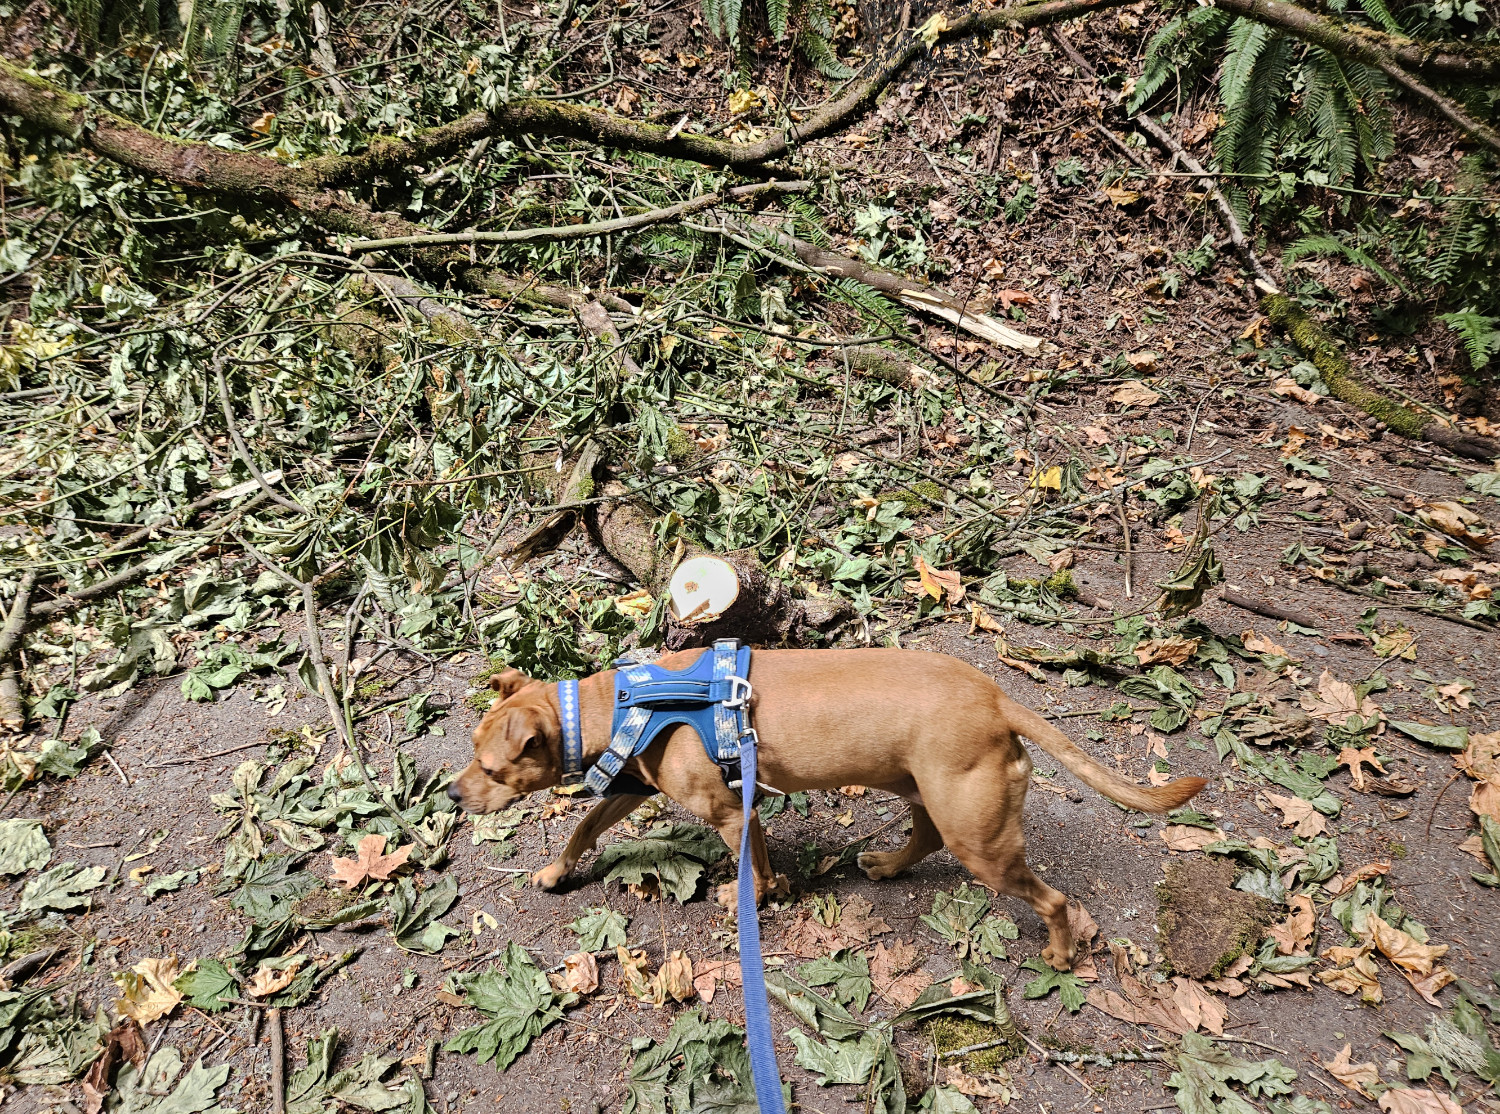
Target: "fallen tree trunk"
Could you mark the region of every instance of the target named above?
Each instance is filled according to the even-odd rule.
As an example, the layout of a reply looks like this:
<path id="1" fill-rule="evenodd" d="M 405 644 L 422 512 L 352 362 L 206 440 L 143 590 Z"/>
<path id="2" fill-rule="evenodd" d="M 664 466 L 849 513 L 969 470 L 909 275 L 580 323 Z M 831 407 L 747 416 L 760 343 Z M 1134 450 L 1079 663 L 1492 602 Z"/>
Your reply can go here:
<path id="1" fill-rule="evenodd" d="M 1477 460 L 1490 461 L 1500 457 L 1500 441 L 1471 434 L 1433 420 L 1431 416 L 1392 400 L 1359 380 L 1340 345 L 1292 299 L 1283 294 L 1261 295 L 1260 308 L 1267 318 L 1287 335 L 1308 360 L 1314 364 L 1334 397 L 1371 415 L 1401 436 L 1433 443 L 1455 455 Z"/>

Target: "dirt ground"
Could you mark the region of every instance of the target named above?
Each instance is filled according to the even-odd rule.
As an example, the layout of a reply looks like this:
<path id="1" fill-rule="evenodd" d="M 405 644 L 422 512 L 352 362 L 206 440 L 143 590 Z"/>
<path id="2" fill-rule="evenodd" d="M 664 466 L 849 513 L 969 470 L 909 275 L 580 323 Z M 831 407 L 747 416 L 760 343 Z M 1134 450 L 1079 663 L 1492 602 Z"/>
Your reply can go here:
<path id="1" fill-rule="evenodd" d="M 698 961 L 723 955 L 729 918 L 711 900 L 647 902 L 591 877 L 587 859 L 565 892 L 547 894 L 522 886 L 520 873 L 548 863 L 579 813 L 575 811 L 522 828 L 515 856 L 498 865 L 459 828 L 450 845 L 462 898 L 448 922 L 468 926 L 479 909 L 494 915 L 498 928 L 451 943 L 438 957 L 402 953 L 382 930 L 316 933 L 310 954 L 361 953 L 308 1007 L 286 1012 L 288 1050 L 336 1024 L 354 1057 L 369 1051 L 414 1056 L 470 1021 L 434 996 L 448 971 L 468 969 L 515 939 L 545 968 L 576 946 L 565 926 L 589 907 L 607 905 L 631 916 L 631 942 L 645 949 L 654 969 L 672 949 Z M 216 758 L 202 756 L 322 723 L 321 706 L 302 696 L 272 719 L 243 685 L 215 704 L 185 704 L 170 677 L 108 701 L 89 697 L 71 713 L 68 732 L 97 724 L 120 769 L 97 761 L 74 781 L 42 784 L 17 813 L 43 819 L 59 856 L 113 869 L 144 835 L 163 827 L 168 835 L 146 861 L 160 873 L 216 863 L 221 816 L 208 804 L 240 760 L 264 754 L 261 746 Z M 1345 872 L 1366 862 L 1390 861 L 1394 895 L 1450 949 L 1446 964 L 1478 987 L 1500 966 L 1496 897 L 1468 880 L 1475 863 L 1456 846 L 1471 829 L 1465 790 L 1449 786 L 1449 757 L 1394 737 L 1381 744 L 1395 771 L 1419 785 L 1412 796 L 1394 801 L 1352 791 L 1346 769 L 1327 783 L 1346 804 L 1335 829 Z M 440 1052 L 427 1092 L 437 1110 L 619 1109 L 622 1055 L 636 1036 L 663 1037 L 675 1010 L 616 1001 L 617 976 L 605 962 L 601 991 L 546 1033 L 506 1073 Z M 1047 880 L 1084 904 L 1100 925 L 1099 942 L 1124 936 L 1154 954 L 1158 882 L 1169 859 L 1156 818 L 1145 824 L 1059 774 L 1028 801 L 1029 858 Z M 1398 978 L 1386 977 L 1387 1002 L 1367 1009 L 1325 987 L 1248 993 L 1229 1002 L 1228 1032 L 1258 1057 L 1273 1054 L 1303 1075 L 1304 1091 L 1342 1108 L 1366 1105 L 1318 1068 L 1351 1042 L 1356 1061 L 1397 1055 L 1382 1030 L 1418 1032 L 1433 1011 Z M 77 986 L 86 1001 L 105 1001 L 115 991 L 106 974 L 162 952 L 219 955 L 238 941 L 244 921 L 209 893 L 212 880 L 146 901 L 128 884 L 99 897 L 67 934 L 100 942 L 93 973 Z M 1493 648 L 1482 635 L 1422 615 L 1392 613 L 1417 633 L 1417 661 L 1378 660 L 1367 646 L 1300 635 L 1278 636 L 1307 669 L 1353 679 L 1381 670 L 1392 686 L 1380 699 L 1393 719 L 1432 716 L 1414 671 L 1468 676 L 1482 695 L 1497 681 Z M 796 901 L 813 892 L 864 896 L 900 939 L 913 939 L 933 977 L 956 971 L 951 949 L 918 923 L 936 891 L 955 889 L 967 873 L 944 851 L 899 879 L 874 884 L 849 867 L 800 883 L 792 903 L 763 912 L 764 945 L 773 965 Z M 1033 1053 L 1009 1064 L 1022 1109 L 1138 1111 L 1171 1104 L 1164 1064 L 1078 1065 L 1090 1092 Z M 1352 631 L 1366 603 L 1288 574 L 1278 558 L 1300 530 L 1268 523 L 1241 537 L 1227 530 L 1219 537 L 1228 582 L 1270 602 L 1314 613 L 1327 633 Z M 1033 681 L 997 662 L 991 635 L 966 635 L 966 620 L 927 624 L 900 638 L 907 647 L 951 654 L 982 669 L 1018 700 L 1059 714 L 1109 706 L 1113 693 Z M 806 820 L 789 810 L 774 819 L 769 838 L 775 867 L 796 878 L 796 852 L 806 840 L 833 849 L 885 824 L 901 802 L 814 793 Z M 213 1058 L 235 1066 L 227 1102 L 263 1110 L 269 1067 L 264 1044 L 249 1044 L 248 1008 L 213 1017 L 185 1008 L 170 1023 L 166 1040 L 186 1050 L 226 1037 Z M 1237 778 L 1226 792 L 1227 768 L 1184 732 L 1168 739 L 1172 775 L 1201 774 L 1212 782 L 1196 803 L 1236 836 L 1286 842 L 1277 815 L 1256 804 L 1261 790 Z M 452 697 L 454 711 L 407 748 L 423 772 L 466 763 L 477 713 L 464 702 L 478 660 L 471 657 L 419 668 L 392 695 L 424 690 Z M 1161 1036 L 1088 1008 L 1069 1016 L 1052 997 L 1029 1003 L 1013 991 L 1010 1005 L 1024 1030 L 1045 1046 L 1102 1052 L 1162 1045 Z M 1372 482 L 1433 497 L 1455 494 L 1460 484 L 1445 471 L 1386 463 L 1350 465 L 1364 486 Z M 1077 740 L 1092 725 L 1104 733 L 1088 750 L 1140 778 L 1146 765 L 1142 743 L 1125 725 L 1079 716 L 1064 721 Z M 845 1107 L 850 1088 L 818 1089 L 781 1042 L 781 1065 L 803 1109 L 830 1113 Z M 1087 551 L 1074 572 L 1081 587 L 1122 603 L 1123 561 L 1101 551 Z M 1020 929 L 1010 964 L 996 964 L 1019 987 L 1015 961 L 1039 954 L 1046 937 L 1039 920 L 1018 901 L 1000 899 Z M 1206 456 L 1228 449 L 1245 469 L 1276 467 L 1269 452 L 1215 429 L 1198 442 Z M 1199 614 L 1217 632 L 1272 631 L 1275 624 L 1210 600 Z M 1176 558 L 1147 536 L 1134 549 L 1136 584 L 1148 584 L 1172 571 Z M 914 1077 L 930 1069 L 930 1046 L 914 1031 L 898 1042 Z M 707 1012 L 743 1022 L 738 992 L 722 991 Z M 57 1108 L 40 1089 L 9 1100 L 19 1110 Z M 1482 700 L 1459 718 L 1479 731 L 1493 726 Z M 368 745 L 378 770 L 391 758 L 377 727 Z M 1053 422 L 1084 421 L 1087 411 L 1059 411 Z M 896 845 L 902 837 L 892 830 L 873 845 Z M 1024 556 L 1014 562 L 1017 572 L 1035 572 Z M 1056 765 L 1038 753 L 1039 775 Z M 1071 642 L 1051 630 L 1041 640 Z"/>
<path id="2" fill-rule="evenodd" d="M 1377 622 L 1415 634 L 1413 660 L 1377 657 L 1368 638 L 1352 637 L 1372 599 L 1344 593 L 1281 558 L 1298 541 L 1359 560 L 1348 527 L 1363 521 L 1374 543 L 1366 558 L 1392 571 L 1429 569 L 1430 557 L 1382 544 L 1390 510 L 1467 496 L 1463 479 L 1476 468 L 1391 437 L 1370 439 L 1362 417 L 1328 400 L 1312 406 L 1270 392 L 1273 347 L 1257 353 L 1256 317 L 1229 255 L 1174 300 L 1149 288 L 1155 266 L 1216 228 L 1179 180 L 1149 176 L 1144 197 L 1125 206 L 1048 187 L 1039 167 L 1074 154 L 1092 170 L 1158 155 L 1121 153 L 1084 120 L 1095 86 L 1063 66 L 1047 37 L 1033 34 L 990 57 L 956 55 L 912 74 L 881 104 L 859 144 L 845 136 L 817 146 L 844 167 L 852 211 L 878 198 L 936 218 L 929 235 L 949 288 L 986 308 L 1011 286 L 1035 296 L 1023 328 L 1059 345 L 1042 370 L 1059 376 L 1031 410 L 1037 459 L 1056 458 L 1100 425 L 1114 438 L 1153 437 L 1224 475 L 1254 472 L 1292 479 L 1273 440 L 1332 424 L 1316 455 L 1330 470 L 1325 493 L 1283 500 L 1245 534 L 1226 526 L 1212 539 L 1229 587 L 1262 602 L 1317 616 L 1319 636 L 1291 632 L 1209 594 L 1196 616 L 1220 636 L 1255 631 L 1283 645 L 1312 684 L 1324 670 L 1352 683 L 1381 672 L 1390 686 L 1374 696 L 1391 719 L 1453 722 L 1492 732 L 1500 666 L 1494 634 L 1380 603 Z M 90 1008 L 117 996 L 110 975 L 150 956 L 223 956 L 241 940 L 246 922 L 204 879 L 147 901 L 128 872 L 146 863 L 158 874 L 219 864 L 224 818 L 211 804 L 240 762 L 328 728 L 325 708 L 287 683 L 293 698 L 273 717 L 249 679 L 202 705 L 184 702 L 175 676 L 143 682 L 119 698 L 84 697 L 68 715 L 66 737 L 96 725 L 114 761 L 93 760 L 77 778 L 25 788 L 3 815 L 42 819 L 58 861 L 105 867 L 113 881 L 53 941 L 69 949 L 39 981 L 65 981 Z M 545 821 L 530 815 L 502 860 L 460 820 L 444 871 L 459 880 L 461 899 L 445 920 L 463 932 L 435 956 L 401 951 L 381 924 L 308 934 L 308 955 L 359 954 L 305 1006 L 285 1011 L 289 1071 L 303 1063 L 307 1041 L 336 1025 L 347 1062 L 370 1052 L 399 1056 L 419 1071 L 428 1047 L 475 1023 L 474 1012 L 439 997 L 448 974 L 484 967 L 514 940 L 546 970 L 577 948 L 568 924 L 594 906 L 620 910 L 654 970 L 676 949 L 698 963 L 730 956 L 733 920 L 707 896 L 733 869 L 721 860 L 691 903 L 645 900 L 593 875 L 591 855 L 561 893 L 528 888 L 524 874 L 550 862 L 586 805 L 575 803 Z M 1457 846 L 1474 833 L 1468 786 L 1448 755 L 1388 731 L 1377 743 L 1391 774 L 1416 784 L 1408 797 L 1357 792 L 1345 767 L 1326 780 L 1344 808 L 1330 824 L 1346 876 L 1368 863 L 1388 863 L 1393 897 L 1449 950 L 1443 963 L 1466 982 L 1493 991 L 1500 962 L 1500 893 L 1470 879 L 1480 864 Z M 1157 959 L 1158 886 L 1165 865 L 1203 852 L 1170 852 L 1160 834 L 1166 821 L 1125 812 L 1086 789 L 1036 751 L 1038 775 L 1026 809 L 1030 861 L 1046 880 L 1083 904 L 1097 923 L 1098 988 L 1121 989 L 1106 941 L 1127 939 Z M 439 1050 L 424 1090 L 439 1111 L 617 1111 L 625 1098 L 624 1068 L 637 1037 L 662 1038 L 683 1006 L 650 1007 L 622 994 L 618 964 L 600 961 L 601 987 L 540 1036 L 506 1072 Z M 912 940 L 935 980 L 959 970 L 952 949 L 918 920 L 969 875 L 945 850 L 898 879 L 874 883 L 850 866 L 799 876 L 798 851 L 811 840 L 826 855 L 875 830 L 874 849 L 902 843 L 900 800 L 812 793 L 806 818 L 785 810 L 768 829 L 773 866 L 794 879 L 794 896 L 761 912 L 765 951 L 772 966 L 800 963 L 785 948 L 785 936 L 814 893 L 866 899 L 891 930 L 882 940 Z M 1245 1059 L 1277 1058 L 1298 1073 L 1297 1090 L 1341 1110 L 1376 1108 L 1323 1069 L 1346 1043 L 1387 1080 L 1405 1079 L 1400 1052 L 1383 1032 L 1419 1033 L 1438 1011 L 1383 965 L 1384 1003 L 1374 1009 L 1319 983 L 1225 998 L 1227 1040 Z M 946 616 L 873 623 L 868 640 L 952 655 L 982 670 L 1019 701 L 1054 714 L 1080 746 L 1141 782 L 1156 760 L 1141 724 L 1098 719 L 1119 697 L 1112 687 L 1069 687 L 1051 670 L 1042 684 L 997 660 L 995 640 L 959 608 Z M 1109 606 L 1079 610 L 1093 625 L 1034 627 L 1002 617 L 1010 644 L 1067 647 L 1111 632 L 1111 611 L 1134 611 L 1181 560 L 1161 524 L 1133 522 L 1128 597 L 1123 537 L 1102 518 L 1093 539 L 1076 545 L 1075 583 Z M 1087 1007 L 1070 1014 L 1054 995 L 1027 1001 L 1020 962 L 1040 954 L 1046 934 L 1030 908 L 1003 896 L 993 901 L 1020 929 L 1003 973 L 1015 1019 L 1038 1048 L 1092 1054 L 1170 1050 L 1176 1038 Z M 1057 1065 L 1033 1049 L 1007 1062 L 1018 1111 L 1136 1112 L 1173 1107 L 1165 1060 Z M 396 651 L 372 675 L 391 681 L 381 700 L 428 692 L 452 704 L 431 733 L 403 745 L 423 774 L 464 765 L 479 714 L 469 701 L 486 661 L 471 650 L 429 663 Z M 234 1069 L 220 1102 L 244 1111 L 267 1110 L 271 1063 L 257 1007 L 237 1007 L 211 1016 L 184 1005 L 147 1036 Z M 1261 785 L 1215 754 L 1190 726 L 1164 739 L 1172 776 L 1203 775 L 1211 784 L 1194 803 L 1232 837 L 1291 842 Z M 1453 343 L 1438 332 L 1400 340 L 1359 330 L 1352 359 L 1432 405 L 1441 405 Z M 1037 165 L 1038 212 L 1015 228 L 976 201 L 977 167 Z M 1110 360 L 1151 349 L 1174 392 L 1155 406 L 1121 411 Z M 991 357 L 998 392 L 1023 398 L 1029 360 L 973 350 L 947 330 L 929 328 L 926 343 L 981 378 Z M 783 1037 L 777 1053 L 799 1109 L 827 1114 L 865 1105 L 856 1087 L 819 1087 Z M 1097 59 L 1129 61 L 1144 35 L 1125 13 L 1078 33 L 1080 48 Z M 896 1041 L 912 1098 L 942 1070 L 929 1032 L 911 1028 Z M 1317 274 L 1357 323 L 1374 303 L 1348 267 L 1319 262 Z M 660 116 L 718 105 L 698 78 L 653 85 Z M 72 1087 L 23 1089 L 2 1100 L 8 1110 L 72 1112 L 83 1101 Z M 1473 682 L 1472 707 L 1439 712 L 1422 671 L 1441 682 L 1459 675 Z M 579 575 L 602 559 L 577 535 L 547 562 L 561 576 Z M 390 772 L 393 728 L 376 716 L 363 733 L 378 778 Z M 1298 700 L 1290 681 L 1236 661 L 1241 686 Z M 1500 1110 L 1500 1103 L 1470 1075 L 1455 1094 L 1466 1110 Z M 721 989 L 704 1013 L 744 1023 L 738 989 Z M 654 13 L 652 32 L 692 25 L 695 8 Z M 1046 576 L 1050 570 L 1022 554 L 1006 561 L 1016 576 Z M 1318 907 L 1324 946 L 1344 940 L 1325 903 Z M 818 83 L 799 75 L 792 95 L 819 100 Z M 1427 142 L 1424 126 L 1403 121 L 1412 150 Z M 125 863 L 161 829 L 166 833 L 149 857 Z M 91 966 L 81 974 L 78 945 L 96 940 Z M 1473 508 L 1493 523 L 1500 506 L 1486 497 Z M 795 1021 L 773 1005 L 778 1034 Z M 877 997 L 866 1018 L 894 1012 Z M 583 51 L 577 83 L 591 82 Z M 1025 483 L 1000 467 L 998 483 Z"/>

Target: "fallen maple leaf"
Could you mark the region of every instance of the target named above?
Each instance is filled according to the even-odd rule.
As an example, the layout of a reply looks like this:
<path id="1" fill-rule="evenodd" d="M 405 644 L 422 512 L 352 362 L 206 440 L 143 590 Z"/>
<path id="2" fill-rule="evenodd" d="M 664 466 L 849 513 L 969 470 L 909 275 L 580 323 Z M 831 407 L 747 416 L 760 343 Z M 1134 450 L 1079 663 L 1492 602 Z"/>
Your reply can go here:
<path id="1" fill-rule="evenodd" d="M 915 565 L 918 575 L 918 580 L 905 582 L 906 591 L 913 595 L 927 595 L 936 601 L 941 602 L 945 594 L 951 604 L 961 603 L 966 593 L 959 572 L 952 570 L 943 571 L 934 569 L 918 554 L 915 558 Z"/>
<path id="2" fill-rule="evenodd" d="M 1488 780 L 1476 784 L 1471 792 L 1469 807 L 1478 816 L 1487 816 L 1500 824 L 1500 784 L 1492 780 Z"/>
<path id="3" fill-rule="evenodd" d="M 1183 665 L 1200 648 L 1201 640 L 1196 638 L 1185 638 L 1180 635 L 1174 634 L 1167 637 L 1147 639 L 1138 643 L 1132 651 L 1137 658 L 1140 666 L 1145 667 L 1158 664 L 1177 666 Z"/>
<path id="4" fill-rule="evenodd" d="M 144 1026 L 170 1013 L 185 997 L 172 983 L 195 968 L 196 961 L 191 961 L 182 967 L 174 954 L 163 958 L 147 958 L 140 961 L 129 971 L 115 974 L 114 980 L 121 989 L 122 995 L 115 1003 L 116 1012 Z"/>
<path id="5" fill-rule="evenodd" d="M 648 965 L 645 950 L 629 950 L 623 945 L 617 945 L 616 955 L 620 968 L 622 986 L 626 993 L 638 999 L 649 1001 L 652 996 L 652 986 L 646 975 Z"/>
<path id="6" fill-rule="evenodd" d="M 578 952 L 566 956 L 564 960 L 563 985 L 564 990 L 583 995 L 593 993 L 599 987 L 599 978 L 597 960 L 591 952 Z"/>
<path id="7" fill-rule="evenodd" d="M 875 992 L 898 1010 L 905 1010 L 933 982 L 932 977 L 918 967 L 921 958 L 912 942 L 896 940 L 888 946 L 883 942 L 877 943 L 869 959 L 870 976 Z"/>
<path id="8" fill-rule="evenodd" d="M 1367 919 L 1367 929 L 1371 932 L 1374 945 L 1399 968 L 1421 975 L 1426 975 L 1430 973 L 1436 960 L 1444 956 L 1449 949 L 1449 945 L 1430 945 L 1422 944 L 1405 932 L 1391 926 L 1377 915 L 1371 913 Z"/>
<path id="9" fill-rule="evenodd" d="M 1266 930 L 1266 936 L 1276 941 L 1278 955 L 1306 955 L 1308 950 L 1316 923 L 1316 912 L 1311 898 L 1303 894 L 1297 894 L 1290 899 L 1292 913 L 1282 922 Z"/>
<path id="10" fill-rule="evenodd" d="M 700 963 L 696 966 L 693 983 L 696 993 L 705 1004 L 711 1003 L 721 982 L 728 987 L 737 987 L 742 985 L 742 973 L 738 961 L 732 960 Z"/>
<path id="11" fill-rule="evenodd" d="M 1384 775 L 1385 768 L 1376 757 L 1375 747 L 1359 749 L 1344 746 L 1338 756 L 1338 764 L 1349 768 L 1355 789 L 1363 792 L 1365 788 L 1365 778 L 1362 765 L 1367 764 Z"/>
<path id="12" fill-rule="evenodd" d="M 971 635 L 977 630 L 982 630 L 993 633 L 1003 633 L 1005 628 L 978 603 L 970 603 L 970 610 L 971 625 L 969 631 Z"/>
<path id="13" fill-rule="evenodd" d="M 1282 827 L 1293 827 L 1296 835 L 1300 837 L 1307 837 L 1326 834 L 1326 820 L 1308 801 L 1299 798 L 1283 796 L 1267 792 L 1266 796 L 1270 803 L 1283 812 Z"/>
<path id="14" fill-rule="evenodd" d="M 1000 303 L 1003 310 L 1008 311 L 1012 305 L 1033 306 L 1037 304 L 1035 297 L 1031 294 L 1026 292 L 1012 289 L 1003 289 L 997 293 L 996 297 Z"/>
<path id="15" fill-rule="evenodd" d="M 1245 631 L 1242 635 L 1242 642 L 1246 649 L 1254 653 L 1283 657 L 1291 656 L 1285 647 L 1265 637 L 1251 629 Z"/>
<path id="16" fill-rule="evenodd" d="M 1417 517 L 1449 536 L 1465 540 L 1482 547 L 1490 544 L 1494 537 L 1481 517 L 1461 504 L 1449 500 L 1425 504 L 1417 510 Z"/>
<path id="17" fill-rule="evenodd" d="M 263 964 L 245 986 L 248 995 L 253 998 L 261 998 L 280 992 L 291 984 L 304 962 L 303 958 L 299 957 L 284 967 L 278 968 Z"/>
<path id="18" fill-rule="evenodd" d="M 1454 760 L 1456 767 L 1475 780 L 1484 781 L 1500 781 L 1500 730 L 1486 734 L 1471 734 L 1468 748 Z"/>
<path id="19" fill-rule="evenodd" d="M 1301 697 L 1301 707 L 1311 715 L 1342 725 L 1351 714 L 1367 718 L 1382 715 L 1380 707 L 1367 695 L 1362 698 L 1356 698 L 1353 686 L 1337 678 L 1329 671 L 1325 670 L 1320 677 L 1316 696 L 1304 692 Z"/>
<path id="20" fill-rule="evenodd" d="M 1357 1064 L 1351 1063 L 1352 1044 L 1346 1043 L 1343 1048 L 1332 1061 L 1321 1065 L 1331 1075 L 1348 1088 L 1368 1098 L 1374 1098 L 1369 1087 L 1380 1084 L 1379 1071 L 1373 1062 Z"/>
<path id="21" fill-rule="evenodd" d="M 1200 851 L 1210 844 L 1225 839 L 1225 833 L 1220 829 L 1205 829 L 1189 825 L 1168 825 L 1160 831 L 1160 835 L 1171 851 L 1188 852 Z"/>
<path id="22" fill-rule="evenodd" d="M 1393 1088 L 1384 1092 L 1379 1099 L 1379 1108 L 1387 1114 L 1462 1114 L 1462 1108 L 1449 1097 L 1426 1088 Z"/>
<path id="23" fill-rule="evenodd" d="M 1228 1015 L 1227 1009 L 1200 984 L 1180 976 L 1173 979 L 1174 988 L 1173 1001 L 1186 1022 L 1195 1030 L 1203 1030 L 1216 1036 L 1222 1036 L 1224 1023 Z"/>
<path id="24" fill-rule="evenodd" d="M 1322 955 L 1340 965 L 1336 969 L 1320 971 L 1317 975 L 1318 980 L 1335 990 L 1348 995 L 1359 994 L 1364 1004 L 1377 1005 L 1383 1000 L 1383 990 L 1379 982 L 1377 969 L 1371 955 L 1371 945 L 1358 947 L 1335 946 L 1325 949 Z"/>
<path id="25" fill-rule="evenodd" d="M 1127 406 L 1138 406 L 1149 407 L 1160 401 L 1161 395 L 1140 382 L 1133 380 L 1116 387 L 1111 396 L 1114 402 Z"/>
<path id="26" fill-rule="evenodd" d="M 356 846 L 357 857 L 353 859 L 334 857 L 332 880 L 344 883 L 348 891 L 369 879 L 387 881 L 395 870 L 406 863 L 416 844 L 410 844 L 390 854 L 384 854 L 387 843 L 387 836 L 373 833 L 363 837 Z"/>
<path id="27" fill-rule="evenodd" d="M 651 1000 L 657 1005 L 663 1005 L 669 998 L 681 1003 L 694 995 L 693 964 L 682 950 L 674 950 L 660 968 L 651 984 Z"/>
<path id="28" fill-rule="evenodd" d="M 1316 405 L 1322 397 L 1307 389 L 1302 387 L 1290 378 L 1282 378 L 1273 383 L 1272 389 L 1275 393 L 1284 397 L 1290 397 L 1307 405 Z"/>

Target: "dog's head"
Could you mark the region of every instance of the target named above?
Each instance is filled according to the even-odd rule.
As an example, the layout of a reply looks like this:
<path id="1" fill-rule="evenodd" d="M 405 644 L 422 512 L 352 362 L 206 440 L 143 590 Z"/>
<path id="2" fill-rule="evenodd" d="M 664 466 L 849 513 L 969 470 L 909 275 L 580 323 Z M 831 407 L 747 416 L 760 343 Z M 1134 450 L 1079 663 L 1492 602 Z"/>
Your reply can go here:
<path id="1" fill-rule="evenodd" d="M 484 814 L 502 810 L 521 797 L 560 783 L 560 725 L 557 710 L 548 698 L 548 687 L 511 668 L 491 676 L 489 685 L 498 695 L 473 733 L 475 758 L 451 783 L 447 794 L 467 812 Z"/>

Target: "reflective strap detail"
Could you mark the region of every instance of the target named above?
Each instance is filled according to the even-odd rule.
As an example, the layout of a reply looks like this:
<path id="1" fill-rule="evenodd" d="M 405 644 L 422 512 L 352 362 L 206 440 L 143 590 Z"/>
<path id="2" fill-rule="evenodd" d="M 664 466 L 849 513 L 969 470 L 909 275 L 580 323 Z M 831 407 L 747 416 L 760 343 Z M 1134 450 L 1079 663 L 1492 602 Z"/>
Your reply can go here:
<path id="1" fill-rule="evenodd" d="M 584 779 L 578 680 L 566 680 L 558 684 L 558 695 L 561 713 L 563 785 L 574 785 Z"/>
<path id="2" fill-rule="evenodd" d="M 740 755 L 740 740 L 742 721 L 742 704 L 732 706 L 722 701 L 714 705 L 714 717 L 715 733 L 714 748 L 717 760 L 721 762 L 737 759 Z M 737 641 L 719 640 L 713 645 L 714 663 L 714 681 L 722 683 L 735 677 L 739 647 Z"/>
<path id="3" fill-rule="evenodd" d="M 651 717 L 650 709 L 642 707 L 632 707 L 624 715 L 607 751 L 595 762 L 585 779 L 585 784 L 594 795 L 603 796 L 628 759 L 634 754 L 636 745 Z"/>

